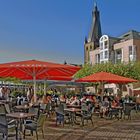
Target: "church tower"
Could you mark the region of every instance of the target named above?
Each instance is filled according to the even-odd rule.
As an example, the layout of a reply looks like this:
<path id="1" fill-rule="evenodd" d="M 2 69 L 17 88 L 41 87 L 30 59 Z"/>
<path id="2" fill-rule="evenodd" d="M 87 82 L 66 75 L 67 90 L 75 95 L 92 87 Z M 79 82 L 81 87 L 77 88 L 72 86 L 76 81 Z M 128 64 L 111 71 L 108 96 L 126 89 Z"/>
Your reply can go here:
<path id="1" fill-rule="evenodd" d="M 101 29 L 100 18 L 100 13 L 97 7 L 97 5 L 95 2 L 94 6 L 94 10 L 92 12 L 92 22 L 91 29 L 89 33 L 88 39 L 86 38 L 85 37 L 84 48 L 84 63 L 87 64 L 85 63 L 90 63 L 90 51 L 91 51 L 99 47 L 99 40 L 102 35 Z"/>

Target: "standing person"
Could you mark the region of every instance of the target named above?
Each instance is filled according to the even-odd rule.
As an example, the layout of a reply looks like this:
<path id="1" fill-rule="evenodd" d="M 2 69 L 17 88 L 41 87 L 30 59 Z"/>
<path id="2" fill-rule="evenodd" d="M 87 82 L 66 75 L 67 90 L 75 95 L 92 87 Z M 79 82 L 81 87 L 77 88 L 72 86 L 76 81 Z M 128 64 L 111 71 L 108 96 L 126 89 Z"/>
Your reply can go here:
<path id="1" fill-rule="evenodd" d="M 2 99 L 3 95 L 2 89 L 4 88 L 0 87 L 0 99 Z"/>
<path id="2" fill-rule="evenodd" d="M 8 100 L 9 100 L 9 97 L 11 92 L 9 88 L 6 88 L 5 95 L 5 99 Z"/>
<path id="3" fill-rule="evenodd" d="M 32 100 L 34 99 L 32 99 L 34 94 L 33 88 L 34 87 L 30 86 L 27 91 L 27 98 L 29 102 Z"/>
<path id="4" fill-rule="evenodd" d="M 3 87 L 2 91 L 3 95 L 3 99 L 6 100 L 7 98 L 7 87 Z"/>
<path id="5" fill-rule="evenodd" d="M 27 100 L 30 101 L 30 96 L 31 92 L 30 94 L 30 88 L 28 88 L 27 91 Z"/>

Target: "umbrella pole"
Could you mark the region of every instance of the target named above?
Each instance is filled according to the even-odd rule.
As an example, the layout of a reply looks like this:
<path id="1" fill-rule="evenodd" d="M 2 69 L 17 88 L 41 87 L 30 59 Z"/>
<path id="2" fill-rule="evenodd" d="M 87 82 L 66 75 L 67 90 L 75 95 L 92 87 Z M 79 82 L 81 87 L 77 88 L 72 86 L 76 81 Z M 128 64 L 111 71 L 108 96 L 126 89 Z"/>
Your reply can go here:
<path id="1" fill-rule="evenodd" d="M 44 80 L 44 95 L 46 95 L 46 80 Z"/>
<path id="2" fill-rule="evenodd" d="M 34 101 L 35 103 L 37 99 L 36 98 L 36 76 L 34 74 L 33 78 L 34 88 Z"/>
<path id="3" fill-rule="evenodd" d="M 101 101 L 103 101 L 104 91 L 104 84 L 105 83 L 101 82 L 102 91 L 101 96 Z"/>

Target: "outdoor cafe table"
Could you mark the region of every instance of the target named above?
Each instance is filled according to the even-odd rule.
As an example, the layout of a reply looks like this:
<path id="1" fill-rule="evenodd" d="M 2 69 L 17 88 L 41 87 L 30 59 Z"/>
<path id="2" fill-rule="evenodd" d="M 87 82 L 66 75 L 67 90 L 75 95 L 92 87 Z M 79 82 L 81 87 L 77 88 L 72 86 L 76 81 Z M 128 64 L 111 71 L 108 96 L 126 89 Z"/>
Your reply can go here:
<path id="1" fill-rule="evenodd" d="M 23 120 L 24 120 L 28 118 L 33 117 L 36 115 L 32 113 L 28 113 L 14 112 L 16 113 L 10 113 L 5 115 L 8 117 L 16 120 L 17 124 L 17 131 L 16 140 L 21 139 L 22 139 L 21 135 L 22 131 L 22 126 Z M 19 138 L 18 134 L 19 132 L 20 136 Z"/>
<path id="2" fill-rule="evenodd" d="M 133 108 L 136 104 L 136 102 L 127 102 L 129 103 L 125 102 L 126 107 L 127 106 L 132 106 Z"/>
<path id="3" fill-rule="evenodd" d="M 7 103 L 7 104 L 11 102 L 8 100 L 0 100 L 1 103 Z"/>
<path id="4" fill-rule="evenodd" d="M 64 109 L 64 111 L 72 113 L 71 114 L 72 126 L 74 123 L 77 124 L 76 120 L 76 116 L 75 116 L 77 112 L 81 112 L 82 110 L 78 108 L 68 108 Z"/>
<path id="5" fill-rule="evenodd" d="M 79 108 L 80 110 L 81 106 L 82 105 L 67 105 L 68 108 Z"/>
<path id="6" fill-rule="evenodd" d="M 19 106 L 15 106 L 14 108 L 20 111 L 28 112 L 26 111 L 31 107 L 27 105 L 17 105 Z"/>
<path id="7" fill-rule="evenodd" d="M 117 109 L 119 111 L 120 115 L 120 117 L 118 118 L 122 119 L 123 109 L 123 107 L 121 106 L 117 106 L 115 107 L 111 107 L 111 109 Z"/>

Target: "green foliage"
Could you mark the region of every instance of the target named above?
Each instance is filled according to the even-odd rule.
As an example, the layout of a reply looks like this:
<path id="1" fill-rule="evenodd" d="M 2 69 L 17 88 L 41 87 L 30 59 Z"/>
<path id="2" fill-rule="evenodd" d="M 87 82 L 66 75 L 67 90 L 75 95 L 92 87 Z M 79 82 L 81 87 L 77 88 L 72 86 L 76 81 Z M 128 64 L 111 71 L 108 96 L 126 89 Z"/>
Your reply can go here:
<path id="1" fill-rule="evenodd" d="M 21 80 L 17 78 L 13 77 L 4 77 L 6 78 L 0 77 L 0 81 L 7 82 L 12 82 L 16 84 L 17 83 L 21 83 Z"/>
<path id="2" fill-rule="evenodd" d="M 35 92 L 37 93 L 35 94 L 40 95 L 44 95 L 44 92 L 40 90 Z"/>
<path id="3" fill-rule="evenodd" d="M 88 65 L 90 64 L 84 65 L 82 69 L 76 73 L 75 78 L 81 78 L 92 74 L 95 73 L 103 71 L 106 72 L 111 72 L 111 73 L 126 77 L 130 78 L 134 78 L 135 79 L 140 80 L 140 62 L 132 62 L 127 64 L 121 63 L 113 64 L 109 62 L 110 63 L 95 64 L 94 66 Z"/>
<path id="4" fill-rule="evenodd" d="M 89 65 L 91 64 L 88 64 L 84 65 L 82 69 L 77 72 L 74 77 L 77 78 L 79 78 L 87 76 L 93 73 L 93 66 Z"/>
<path id="5" fill-rule="evenodd" d="M 12 91 L 11 96 L 14 97 L 22 96 L 24 94 L 20 91 Z"/>

